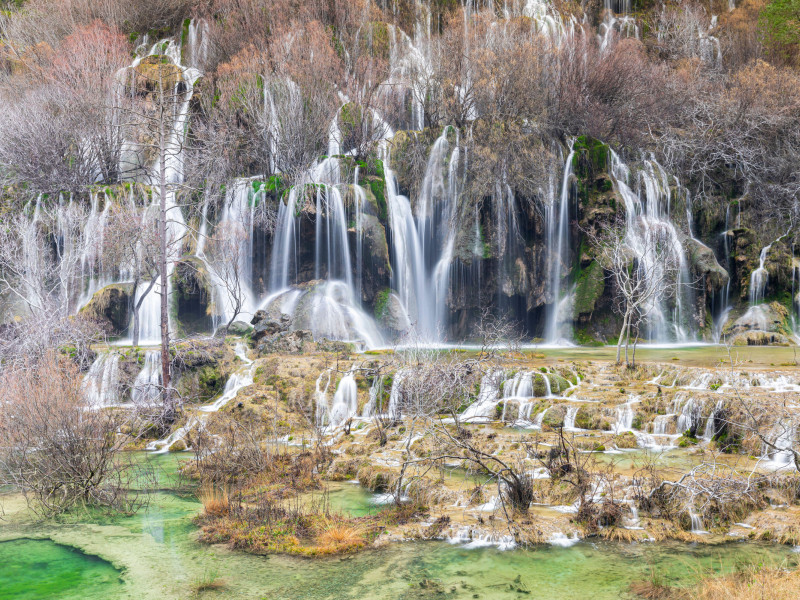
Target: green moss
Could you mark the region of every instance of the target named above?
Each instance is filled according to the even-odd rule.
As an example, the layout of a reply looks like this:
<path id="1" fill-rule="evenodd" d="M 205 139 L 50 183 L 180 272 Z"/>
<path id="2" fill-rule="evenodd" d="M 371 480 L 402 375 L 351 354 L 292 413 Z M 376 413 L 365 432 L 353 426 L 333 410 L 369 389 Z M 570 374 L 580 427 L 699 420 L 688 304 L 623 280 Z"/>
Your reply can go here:
<path id="1" fill-rule="evenodd" d="M 391 290 L 388 288 L 384 288 L 377 294 L 374 306 L 374 314 L 376 319 L 380 321 L 387 316 L 388 306 Z"/>
<path id="2" fill-rule="evenodd" d="M 582 270 L 576 282 L 574 308 L 573 318 L 577 319 L 582 314 L 591 314 L 594 310 L 597 302 L 602 295 L 605 289 L 605 279 L 603 269 L 599 262 L 593 260 L 588 267 Z"/>
<path id="3" fill-rule="evenodd" d="M 609 147 L 600 141 L 587 136 L 579 136 L 575 141 L 573 148 L 574 153 L 573 160 L 573 170 L 580 179 L 586 180 L 594 174 L 607 170 Z"/>

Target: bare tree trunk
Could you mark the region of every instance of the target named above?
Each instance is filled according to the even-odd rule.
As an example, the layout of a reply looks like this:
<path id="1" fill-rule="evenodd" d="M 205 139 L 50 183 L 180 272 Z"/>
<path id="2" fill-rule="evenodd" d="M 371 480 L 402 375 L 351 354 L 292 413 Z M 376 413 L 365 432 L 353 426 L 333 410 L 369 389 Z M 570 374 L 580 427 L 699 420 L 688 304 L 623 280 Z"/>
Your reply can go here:
<path id="1" fill-rule="evenodd" d="M 622 342 L 626 334 L 629 324 L 629 319 L 630 311 L 626 310 L 624 317 L 623 323 L 618 340 L 617 346 L 616 359 L 616 363 L 619 364 L 620 362 Z"/>
<path id="2" fill-rule="evenodd" d="M 139 331 L 140 327 L 139 322 L 139 313 L 140 303 L 138 302 L 136 297 L 138 289 L 138 281 L 135 281 L 132 289 L 133 303 L 132 302 L 133 318 L 132 345 L 137 348 L 139 344 Z"/>
<path id="3" fill-rule="evenodd" d="M 165 120 L 164 107 L 162 103 L 159 121 L 159 180 L 160 206 L 158 226 L 159 244 L 160 244 L 159 265 L 161 286 L 160 309 L 162 387 L 163 404 L 168 418 L 172 417 L 170 386 L 169 328 L 168 299 L 167 251 L 166 204 L 166 173 Z"/>

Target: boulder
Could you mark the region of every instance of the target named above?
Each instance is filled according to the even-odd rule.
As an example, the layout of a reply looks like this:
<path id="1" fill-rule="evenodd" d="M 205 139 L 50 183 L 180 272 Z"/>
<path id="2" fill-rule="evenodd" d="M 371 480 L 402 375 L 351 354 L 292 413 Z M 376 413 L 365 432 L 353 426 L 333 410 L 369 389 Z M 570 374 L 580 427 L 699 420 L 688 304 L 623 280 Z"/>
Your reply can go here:
<path id="1" fill-rule="evenodd" d="M 232 323 L 228 329 L 228 334 L 243 336 L 249 333 L 255 329 L 249 325 L 249 324 L 243 321 L 239 321 L 237 320 Z"/>
<path id="2" fill-rule="evenodd" d="M 728 283 L 730 276 L 726 270 L 720 266 L 712 250 L 694 238 L 685 238 L 684 243 L 694 271 L 698 276 L 704 277 L 706 287 L 709 292 L 714 292 L 723 289 Z"/>
<path id="3" fill-rule="evenodd" d="M 275 311 L 258 310 L 253 317 L 251 321 L 253 333 L 253 339 L 257 341 L 266 337 L 272 337 L 289 331 L 293 322 L 289 315 Z"/>
<path id="4" fill-rule="evenodd" d="M 381 291 L 378 295 L 375 305 L 375 315 L 378 322 L 381 326 L 390 331 L 397 333 L 406 333 L 411 327 L 411 322 L 408 314 L 399 298 L 396 294 L 387 288 Z"/>
<path id="5" fill-rule="evenodd" d="M 311 347 L 314 341 L 312 332 L 307 330 L 295 330 L 297 331 L 281 332 L 270 337 L 264 338 L 263 342 L 257 346 L 260 353 L 301 354 Z"/>

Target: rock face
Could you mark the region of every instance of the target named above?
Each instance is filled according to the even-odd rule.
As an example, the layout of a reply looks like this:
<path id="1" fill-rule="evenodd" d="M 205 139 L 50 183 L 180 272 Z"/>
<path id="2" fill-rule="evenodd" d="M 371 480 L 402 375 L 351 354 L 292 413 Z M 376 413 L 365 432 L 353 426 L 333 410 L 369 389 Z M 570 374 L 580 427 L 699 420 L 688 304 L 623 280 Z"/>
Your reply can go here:
<path id="1" fill-rule="evenodd" d="M 253 340 L 256 341 L 258 350 L 263 353 L 273 353 L 277 352 L 291 354 L 303 353 L 314 341 L 311 331 L 307 330 L 292 330 L 292 320 L 290 316 L 275 310 L 271 311 L 258 310 L 251 321 L 253 328 Z"/>
<path id="2" fill-rule="evenodd" d="M 271 337 L 284 332 L 288 332 L 292 323 L 291 318 L 287 314 L 268 312 L 264 310 L 258 310 L 255 314 L 251 321 L 254 330 L 253 335 L 254 341 L 258 341 L 266 337 Z"/>
<path id="3" fill-rule="evenodd" d="M 130 324 L 133 284 L 113 284 L 100 289 L 81 310 L 81 314 L 102 324 L 112 336 L 121 336 L 126 332 Z"/>

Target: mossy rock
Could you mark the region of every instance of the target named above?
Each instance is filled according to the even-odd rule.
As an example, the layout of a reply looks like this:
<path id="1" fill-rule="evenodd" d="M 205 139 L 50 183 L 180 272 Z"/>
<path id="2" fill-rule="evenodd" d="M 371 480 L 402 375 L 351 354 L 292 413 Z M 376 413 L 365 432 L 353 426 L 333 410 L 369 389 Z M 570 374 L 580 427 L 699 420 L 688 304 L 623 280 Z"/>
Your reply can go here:
<path id="1" fill-rule="evenodd" d="M 576 321 L 581 315 L 590 315 L 595 309 L 596 303 L 602 296 L 605 289 L 605 277 L 603 269 L 599 262 L 592 260 L 588 267 L 582 270 L 577 279 L 574 297 L 573 313 L 573 317 Z"/>
<path id="2" fill-rule="evenodd" d="M 553 429 L 563 427 L 567 409 L 565 405 L 558 405 L 550 408 L 545 414 L 542 420 L 542 425 L 547 426 Z"/>
<path id="3" fill-rule="evenodd" d="M 614 436 L 613 441 L 614 445 L 618 448 L 625 449 L 632 449 L 638 447 L 638 443 L 635 434 L 632 432 L 624 432 Z"/>
<path id="4" fill-rule="evenodd" d="M 602 429 L 603 419 L 600 409 L 596 406 L 587 404 L 581 406 L 576 414 L 575 421 L 575 426 L 580 429 L 593 430 Z"/>
<path id="5" fill-rule="evenodd" d="M 133 288 L 133 284 L 129 283 L 109 285 L 96 292 L 90 301 L 80 310 L 80 314 L 98 322 L 105 326 L 111 335 L 116 336 L 123 335 L 128 329 L 132 315 L 131 309 Z"/>

